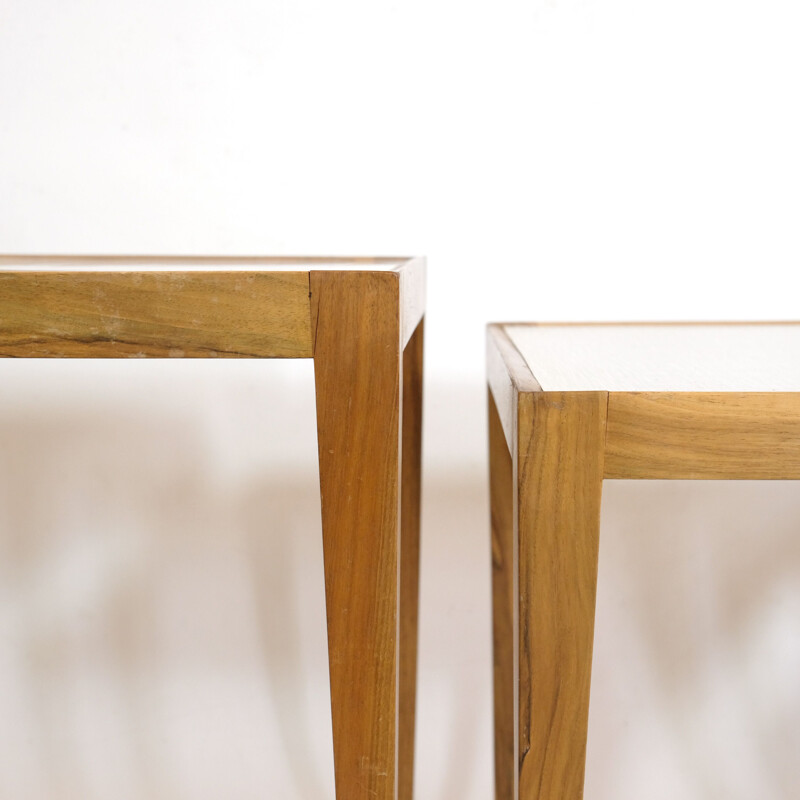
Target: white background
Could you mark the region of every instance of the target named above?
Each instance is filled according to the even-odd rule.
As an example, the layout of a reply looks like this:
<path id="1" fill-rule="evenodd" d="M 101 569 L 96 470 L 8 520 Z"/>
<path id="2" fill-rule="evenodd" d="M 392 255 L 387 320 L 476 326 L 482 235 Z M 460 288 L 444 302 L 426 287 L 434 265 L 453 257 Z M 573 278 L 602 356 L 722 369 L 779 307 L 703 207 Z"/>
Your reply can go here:
<path id="1" fill-rule="evenodd" d="M 485 462 L 483 326 L 489 319 L 796 319 L 800 237 L 800 7 L 790 0 L 563 0 L 515 2 L 334 2 L 0 0 L 0 251 L 275 254 L 425 254 L 429 258 L 418 797 L 466 800 L 491 797 L 489 574 Z M 0 381 L 0 798 L 332 797 L 311 363 L 34 365 L 5 363 Z M 800 781 L 794 755 L 800 750 L 798 493 L 792 484 L 618 484 L 605 488 L 587 798 L 711 798 L 795 797 Z"/>

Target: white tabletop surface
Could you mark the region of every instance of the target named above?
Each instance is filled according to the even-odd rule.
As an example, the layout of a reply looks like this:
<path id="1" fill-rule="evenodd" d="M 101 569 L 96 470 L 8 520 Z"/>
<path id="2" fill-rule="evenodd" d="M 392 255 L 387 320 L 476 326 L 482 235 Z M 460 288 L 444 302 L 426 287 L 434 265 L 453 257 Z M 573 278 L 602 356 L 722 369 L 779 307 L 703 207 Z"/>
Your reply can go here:
<path id="1" fill-rule="evenodd" d="M 702 324 L 506 325 L 505 329 L 544 391 L 644 391 L 739 392 L 800 391 L 800 324 Z"/>
<path id="2" fill-rule="evenodd" d="M 266 271 L 270 272 L 291 271 L 300 272 L 312 270 L 363 271 L 387 271 L 395 269 L 409 259 L 401 257 L 391 257 L 370 259 L 326 257 L 189 256 L 40 256 L 0 255 L 0 271 L 56 271 L 60 272 L 105 271 L 117 272 L 126 271 L 146 272 L 151 271 L 189 272 L 204 271 Z"/>

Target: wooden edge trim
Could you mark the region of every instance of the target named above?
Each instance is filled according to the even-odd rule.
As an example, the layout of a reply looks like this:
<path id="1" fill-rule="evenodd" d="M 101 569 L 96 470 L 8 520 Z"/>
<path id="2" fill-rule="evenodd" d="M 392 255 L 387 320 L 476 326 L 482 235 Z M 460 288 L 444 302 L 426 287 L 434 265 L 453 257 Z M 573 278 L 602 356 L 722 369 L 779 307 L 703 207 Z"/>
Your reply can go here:
<path id="1" fill-rule="evenodd" d="M 505 331 L 503 324 L 489 324 L 487 328 L 487 381 L 497 409 L 509 449 L 513 452 L 513 440 L 515 429 L 517 395 L 521 392 L 542 392 L 541 387 L 531 371 L 527 363 Z"/>
<path id="2" fill-rule="evenodd" d="M 604 477 L 608 479 L 800 479 L 800 393 L 723 393 L 611 392 L 609 398 Z"/>
<path id="3" fill-rule="evenodd" d="M 309 318 L 308 275 L 307 271 L 204 271 L 68 270 L 28 271 L 0 270 L 0 357 L 111 358 L 138 357 L 187 357 L 301 358 L 312 356 Z"/>
<path id="4" fill-rule="evenodd" d="M 404 350 L 425 312 L 426 300 L 426 259 L 422 257 L 415 257 L 407 259 L 392 270 L 400 275 L 400 315 L 401 348 Z"/>

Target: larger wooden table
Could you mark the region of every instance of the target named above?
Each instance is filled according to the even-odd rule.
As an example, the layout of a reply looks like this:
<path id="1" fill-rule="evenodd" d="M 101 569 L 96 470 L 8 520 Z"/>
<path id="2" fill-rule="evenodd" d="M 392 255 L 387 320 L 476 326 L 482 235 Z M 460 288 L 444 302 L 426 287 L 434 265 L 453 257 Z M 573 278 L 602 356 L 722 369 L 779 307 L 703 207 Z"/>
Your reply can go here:
<path id="1" fill-rule="evenodd" d="M 0 357 L 98 358 L 155 357 L 194 358 L 314 358 L 336 791 L 338 800 L 410 800 L 412 793 L 417 623 L 423 326 L 425 268 L 423 259 L 80 257 L 0 256 Z"/>
<path id="2" fill-rule="evenodd" d="M 800 324 L 490 325 L 488 332 L 488 360 L 493 582 L 496 798 L 500 800 L 577 800 L 583 793 L 596 590 L 601 491 L 603 479 L 800 479 Z"/>

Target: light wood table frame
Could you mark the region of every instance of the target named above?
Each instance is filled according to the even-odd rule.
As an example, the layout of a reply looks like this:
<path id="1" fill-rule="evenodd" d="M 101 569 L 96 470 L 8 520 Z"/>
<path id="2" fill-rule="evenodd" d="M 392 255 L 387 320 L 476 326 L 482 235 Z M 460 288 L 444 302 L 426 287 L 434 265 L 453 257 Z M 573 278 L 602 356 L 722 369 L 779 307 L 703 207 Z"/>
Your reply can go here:
<path id="1" fill-rule="evenodd" d="M 500 800 L 579 800 L 583 795 L 597 576 L 601 493 L 603 479 L 800 479 L 800 325 L 790 323 L 756 324 L 559 325 L 490 324 L 487 351 L 492 555 L 496 798 Z"/>
<path id="2" fill-rule="evenodd" d="M 423 259 L 92 257 L 0 256 L 0 356 L 67 358 L 171 357 L 186 358 L 314 358 L 336 793 L 338 800 L 410 800 L 412 794 L 416 672 L 425 264 Z"/>

